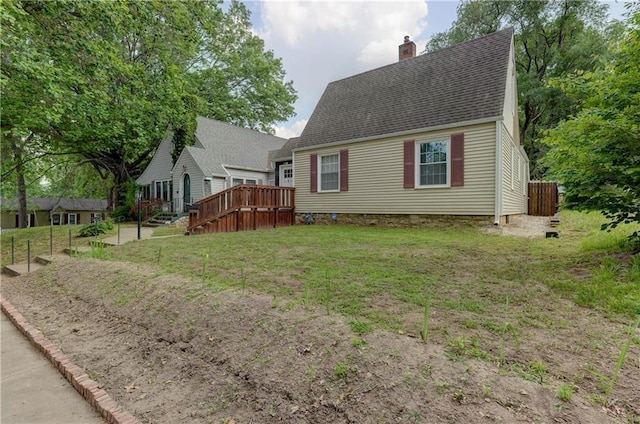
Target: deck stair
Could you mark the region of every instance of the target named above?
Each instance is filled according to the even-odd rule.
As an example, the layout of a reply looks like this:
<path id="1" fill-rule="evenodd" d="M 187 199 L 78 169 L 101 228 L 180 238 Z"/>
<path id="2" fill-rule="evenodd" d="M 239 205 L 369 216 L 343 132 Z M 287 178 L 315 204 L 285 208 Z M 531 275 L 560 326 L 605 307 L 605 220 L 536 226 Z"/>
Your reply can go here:
<path id="1" fill-rule="evenodd" d="M 230 188 L 196 202 L 190 206 L 189 215 L 189 224 L 187 228 L 187 234 L 209 233 L 251 230 L 293 225 L 295 221 L 295 188 L 289 187 L 241 184 Z"/>

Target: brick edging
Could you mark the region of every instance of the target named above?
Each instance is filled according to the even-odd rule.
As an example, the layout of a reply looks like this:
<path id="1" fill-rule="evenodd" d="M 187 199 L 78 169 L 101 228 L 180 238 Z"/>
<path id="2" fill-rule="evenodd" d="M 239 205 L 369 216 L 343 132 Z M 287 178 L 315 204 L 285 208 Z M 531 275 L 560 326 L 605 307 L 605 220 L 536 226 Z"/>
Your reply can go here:
<path id="1" fill-rule="evenodd" d="M 98 383 L 90 378 L 88 374 L 80 367 L 75 364 L 59 349 L 37 329 L 26 321 L 23 315 L 0 294 L 0 302 L 1 310 L 25 337 L 41 352 L 46 356 L 49 360 L 77 391 L 87 401 L 94 407 L 109 424 L 142 424 L 139 420 L 120 406 L 106 391 L 100 388 Z"/>

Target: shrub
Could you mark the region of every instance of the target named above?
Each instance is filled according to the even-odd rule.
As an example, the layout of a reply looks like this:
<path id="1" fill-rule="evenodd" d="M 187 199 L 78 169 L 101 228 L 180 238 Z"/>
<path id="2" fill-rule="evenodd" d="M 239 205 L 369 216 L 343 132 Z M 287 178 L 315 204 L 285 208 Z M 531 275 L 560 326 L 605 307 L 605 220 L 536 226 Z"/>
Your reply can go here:
<path id="1" fill-rule="evenodd" d="M 114 220 L 118 222 L 134 220 L 135 217 L 132 217 L 131 212 L 130 214 L 131 208 L 129 205 L 122 205 L 117 207 L 110 213 L 110 217 Z"/>
<path id="2" fill-rule="evenodd" d="M 81 237 L 87 237 L 96 236 L 104 233 L 108 231 L 113 229 L 114 227 L 113 221 L 110 219 L 105 221 L 101 221 L 94 223 L 84 225 L 79 231 L 78 235 Z"/>

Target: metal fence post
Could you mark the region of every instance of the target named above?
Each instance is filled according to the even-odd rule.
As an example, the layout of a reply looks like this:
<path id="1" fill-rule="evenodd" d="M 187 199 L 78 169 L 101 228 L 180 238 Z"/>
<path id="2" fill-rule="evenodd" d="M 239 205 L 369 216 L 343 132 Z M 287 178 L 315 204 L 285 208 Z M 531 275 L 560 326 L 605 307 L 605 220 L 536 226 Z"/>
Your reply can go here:
<path id="1" fill-rule="evenodd" d="M 15 264 L 15 238 L 13 235 L 11 238 L 11 260 L 12 265 Z"/>
<path id="2" fill-rule="evenodd" d="M 118 220 L 117 225 L 117 245 L 120 245 L 120 220 Z"/>
<path id="3" fill-rule="evenodd" d="M 29 273 L 30 271 L 30 261 L 31 255 L 30 240 L 27 240 L 27 252 L 28 267 L 27 269 Z"/>
<path id="4" fill-rule="evenodd" d="M 71 229 L 69 229 L 68 236 L 69 253 L 71 256 L 72 249 L 71 251 L 72 247 L 71 233 Z"/>
<path id="5" fill-rule="evenodd" d="M 53 255 L 53 226 L 51 226 L 50 229 L 50 255 Z"/>

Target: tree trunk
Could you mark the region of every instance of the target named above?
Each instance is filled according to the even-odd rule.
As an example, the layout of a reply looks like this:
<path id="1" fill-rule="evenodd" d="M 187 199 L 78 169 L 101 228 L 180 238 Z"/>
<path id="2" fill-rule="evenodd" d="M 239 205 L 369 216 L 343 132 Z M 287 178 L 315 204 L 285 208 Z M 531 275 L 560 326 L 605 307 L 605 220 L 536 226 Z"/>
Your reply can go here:
<path id="1" fill-rule="evenodd" d="M 126 196 L 127 184 L 130 179 L 128 172 L 125 165 L 123 165 L 116 168 L 111 168 L 110 172 L 113 179 L 113 185 L 109 188 L 108 207 L 111 211 L 122 205 L 126 204 Z"/>
<path id="2" fill-rule="evenodd" d="M 11 143 L 11 147 L 15 164 L 15 170 L 17 178 L 17 187 L 18 209 L 18 228 L 25 228 L 28 226 L 27 213 L 27 199 L 26 186 L 24 174 L 24 167 L 21 147 L 15 139 Z M 31 138 L 29 136 L 27 140 Z"/>

